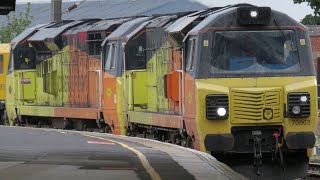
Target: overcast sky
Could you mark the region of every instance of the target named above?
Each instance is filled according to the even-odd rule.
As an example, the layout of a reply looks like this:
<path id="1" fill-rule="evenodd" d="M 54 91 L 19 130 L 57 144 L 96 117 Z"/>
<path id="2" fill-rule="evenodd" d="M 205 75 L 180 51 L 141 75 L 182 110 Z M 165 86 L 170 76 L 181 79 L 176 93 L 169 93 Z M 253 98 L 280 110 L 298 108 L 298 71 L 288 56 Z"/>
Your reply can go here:
<path id="1" fill-rule="evenodd" d="M 299 4 L 295 4 L 294 5 L 293 0 L 194 0 L 202 3 L 206 5 L 215 6 L 221 6 L 231 4 L 244 3 L 248 3 L 260 6 L 268 6 L 272 8 L 286 13 L 290 16 L 299 21 L 306 15 L 308 14 L 312 14 L 313 12 L 310 7 L 305 3 Z"/>
<path id="2" fill-rule="evenodd" d="M 295 4 L 294 5 L 293 0 L 194 0 L 192 1 L 197 1 L 203 4 L 211 6 L 223 6 L 231 4 L 244 3 L 249 3 L 260 6 L 269 6 L 274 9 L 287 13 L 290 16 L 299 21 L 307 14 L 311 14 L 312 12 L 311 8 L 306 5 L 308 4 L 304 3 L 299 5 L 300 4 Z M 49 2 L 52 0 L 15 0 L 18 2 L 16 3 L 37 2 Z M 76 0 L 63 0 L 63 2 L 74 1 Z M 137 1 L 139 0 L 134 0 Z"/>

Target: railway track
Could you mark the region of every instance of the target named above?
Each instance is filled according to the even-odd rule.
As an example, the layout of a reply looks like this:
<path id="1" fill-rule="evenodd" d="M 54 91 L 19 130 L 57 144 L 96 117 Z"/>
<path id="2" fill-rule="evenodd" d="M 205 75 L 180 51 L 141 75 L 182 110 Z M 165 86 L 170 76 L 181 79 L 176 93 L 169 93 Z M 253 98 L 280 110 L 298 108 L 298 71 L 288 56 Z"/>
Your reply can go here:
<path id="1" fill-rule="evenodd" d="M 320 178 L 320 161 L 311 161 L 309 164 L 308 178 L 306 179 L 313 180 L 313 179 L 316 180 L 316 179 L 319 180 Z"/>

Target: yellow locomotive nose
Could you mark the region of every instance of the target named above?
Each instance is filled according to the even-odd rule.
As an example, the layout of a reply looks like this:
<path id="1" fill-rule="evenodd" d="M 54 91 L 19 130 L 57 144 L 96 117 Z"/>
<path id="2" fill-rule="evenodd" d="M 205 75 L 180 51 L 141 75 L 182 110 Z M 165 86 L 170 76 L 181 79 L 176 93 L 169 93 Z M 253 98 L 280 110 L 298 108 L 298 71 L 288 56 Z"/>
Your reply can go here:
<path id="1" fill-rule="evenodd" d="M 317 103 L 316 98 L 311 98 L 317 96 L 317 91 L 315 81 L 315 77 L 310 76 L 308 77 L 262 77 L 252 78 L 206 79 L 196 80 L 196 100 L 201 102 L 205 101 L 205 103 L 197 103 L 197 120 L 201 134 L 201 138 L 205 139 L 210 136 L 217 135 L 218 139 L 222 137 L 231 144 L 225 146 L 228 150 L 232 149 L 236 143 L 236 136 L 238 129 L 240 134 L 245 132 L 248 136 L 248 141 L 240 143 L 251 143 L 249 136 L 258 129 L 264 135 L 272 137 L 273 132 L 280 128 L 283 130 L 283 137 L 292 148 L 296 146 L 307 148 L 311 147 L 313 143 L 312 133 L 317 122 Z M 226 115 L 222 117 L 218 116 L 218 109 L 221 107 L 226 108 Z M 303 143 L 295 143 L 298 137 L 307 140 Z M 210 151 L 211 144 L 209 150 L 205 143 L 201 145 L 201 149 Z M 295 107 L 299 107 L 299 112 Z M 264 130 L 265 127 L 270 130 Z M 244 137 L 241 141 L 245 141 Z"/>

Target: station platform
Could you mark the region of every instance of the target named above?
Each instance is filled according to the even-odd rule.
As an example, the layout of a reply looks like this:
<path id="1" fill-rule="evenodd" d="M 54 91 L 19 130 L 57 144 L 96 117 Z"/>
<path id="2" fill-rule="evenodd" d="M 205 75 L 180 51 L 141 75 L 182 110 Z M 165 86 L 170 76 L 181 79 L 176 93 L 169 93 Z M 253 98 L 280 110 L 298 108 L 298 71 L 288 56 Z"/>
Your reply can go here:
<path id="1" fill-rule="evenodd" d="M 185 180 L 198 179 L 202 180 L 209 179 L 216 179 L 221 180 L 234 179 L 241 180 L 246 178 L 236 172 L 210 155 L 206 153 L 174 145 L 153 140 L 115 135 L 90 132 L 69 131 L 52 129 L 42 129 L 22 127 L 10 127 L 0 126 L 0 133 L 1 138 L 0 145 L 0 179 L 21 180 L 66 179 L 70 180 L 107 179 L 150 179 L 154 180 L 163 179 L 181 179 Z"/>

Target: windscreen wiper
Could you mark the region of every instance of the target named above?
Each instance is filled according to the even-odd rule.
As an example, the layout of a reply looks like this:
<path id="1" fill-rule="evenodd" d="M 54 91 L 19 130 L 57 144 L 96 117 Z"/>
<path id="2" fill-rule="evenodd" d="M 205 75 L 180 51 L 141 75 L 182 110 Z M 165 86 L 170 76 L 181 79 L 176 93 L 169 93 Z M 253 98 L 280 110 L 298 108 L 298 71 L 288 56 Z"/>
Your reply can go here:
<path id="1" fill-rule="evenodd" d="M 284 41 L 288 40 L 287 39 L 283 30 L 276 19 L 274 18 L 273 20 L 276 25 L 279 29 L 282 35 Z"/>

